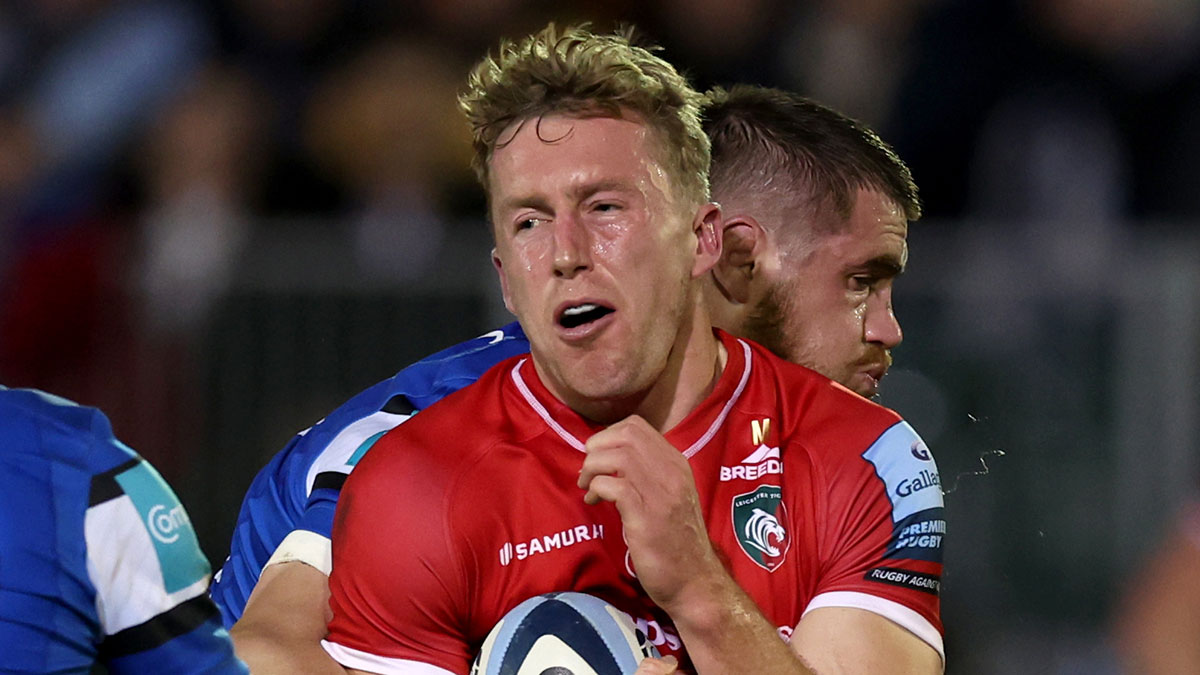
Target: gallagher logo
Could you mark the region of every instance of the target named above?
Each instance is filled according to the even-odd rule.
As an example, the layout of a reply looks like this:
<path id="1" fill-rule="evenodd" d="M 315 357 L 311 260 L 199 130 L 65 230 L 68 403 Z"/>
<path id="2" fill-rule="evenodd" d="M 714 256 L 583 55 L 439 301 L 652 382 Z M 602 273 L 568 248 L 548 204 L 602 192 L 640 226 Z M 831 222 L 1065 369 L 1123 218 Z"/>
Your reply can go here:
<path id="1" fill-rule="evenodd" d="M 732 521 L 735 535 L 744 553 L 754 562 L 770 573 L 784 563 L 791 541 L 785 525 L 788 521 L 786 509 L 782 501 L 782 487 L 764 485 L 751 492 L 735 496 L 732 501 Z"/>
<path id="2" fill-rule="evenodd" d="M 940 487 L 940 477 L 938 473 L 923 468 L 918 474 L 910 478 L 905 478 L 900 481 L 896 487 L 895 494 L 900 498 L 908 497 L 917 492 L 932 487 Z"/>

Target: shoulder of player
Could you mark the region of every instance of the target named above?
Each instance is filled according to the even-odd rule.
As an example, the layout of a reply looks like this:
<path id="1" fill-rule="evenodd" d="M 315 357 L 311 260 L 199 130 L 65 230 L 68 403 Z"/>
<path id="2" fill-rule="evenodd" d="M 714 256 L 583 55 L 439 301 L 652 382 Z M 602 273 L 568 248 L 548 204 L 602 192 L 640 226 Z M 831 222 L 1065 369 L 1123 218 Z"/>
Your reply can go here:
<path id="1" fill-rule="evenodd" d="M 866 399 L 832 382 L 828 382 L 828 386 L 819 387 L 806 405 L 800 407 L 795 432 L 806 444 L 817 450 L 827 463 L 843 460 L 860 460 L 868 450 L 878 445 L 881 439 L 910 438 L 908 442 L 919 439 L 910 425 L 896 412 Z"/>
<path id="2" fill-rule="evenodd" d="M 513 323 L 458 344 L 429 356 L 405 368 L 392 379 L 394 386 L 408 395 L 418 408 L 424 408 L 443 397 L 474 382 L 486 371 L 498 363 L 511 357 L 528 352 L 528 343 L 518 324 Z"/>
<path id="3" fill-rule="evenodd" d="M 828 461 L 840 456 L 859 457 L 888 430 L 899 425 L 911 430 L 898 413 L 863 397 L 807 368 L 779 358 L 759 347 L 760 364 L 770 369 L 774 378 L 786 434 L 792 439 Z"/>
<path id="4" fill-rule="evenodd" d="M 501 404 L 501 388 L 507 380 L 507 373 L 511 368 L 512 358 L 489 370 L 474 383 L 450 394 L 382 435 L 360 463 L 377 467 L 396 464 L 409 465 L 415 461 L 426 467 L 431 463 L 446 467 L 459 466 L 467 456 L 493 445 L 497 438 L 495 431 L 503 416 Z"/>
<path id="5" fill-rule="evenodd" d="M 109 419 L 98 409 L 77 404 L 67 399 L 33 389 L 2 389 L 0 393 L 0 433 L 5 437 L 4 450 L 54 462 L 59 465 L 71 466 L 84 473 L 97 473 L 126 462 L 139 458 L 136 452 L 118 441 L 113 434 Z"/>
<path id="6" fill-rule="evenodd" d="M 773 354 L 760 345 L 748 341 L 754 353 L 756 371 L 766 371 L 766 376 L 774 380 L 777 392 L 784 400 L 780 402 L 790 409 L 799 412 L 793 418 L 798 425 L 815 426 L 853 422 L 857 426 L 862 424 L 889 426 L 902 419 L 896 412 L 863 397 L 807 367 L 787 361 Z"/>
<path id="7" fill-rule="evenodd" d="M 409 371 L 416 372 L 451 372 L 460 367 L 479 367 L 479 373 L 501 360 L 528 351 L 528 342 L 518 323 L 514 322 L 505 326 L 430 355 L 404 369 L 399 375 Z"/>
<path id="8" fill-rule="evenodd" d="M 846 410 L 854 410 L 849 417 L 832 412 L 813 416 L 795 436 L 800 440 L 798 444 L 826 479 L 833 482 L 848 480 L 856 482 L 867 476 L 902 476 L 916 475 L 925 470 L 929 476 L 937 476 L 936 463 L 931 452 L 914 428 L 894 412 L 851 393 L 845 401 Z"/>
<path id="9" fill-rule="evenodd" d="M 406 421 L 411 415 L 472 384 L 492 365 L 511 357 L 497 353 L 478 361 L 475 368 L 459 368 L 450 373 L 445 372 L 447 364 L 490 350 L 520 350 L 525 343 L 523 333 L 512 325 L 493 332 L 504 338 L 501 342 L 489 343 L 488 334 L 437 353 L 407 367 L 393 376 L 359 393 L 310 428 L 299 433 L 305 438 L 300 444 L 306 446 L 322 446 L 361 420 L 381 414 L 402 416 L 395 423 Z"/>
<path id="10" fill-rule="evenodd" d="M 414 409 L 396 389 L 393 378 L 380 382 L 354 396 L 312 426 L 297 433 L 282 450 L 278 452 L 256 477 L 256 482 L 266 474 L 269 480 L 280 480 L 294 484 L 298 488 L 303 486 L 306 495 L 316 474 L 324 472 L 349 473 L 355 462 L 355 456 L 372 438 L 410 418 Z"/>
<path id="11" fill-rule="evenodd" d="M 456 432 L 464 426 L 462 413 L 457 415 L 457 420 L 437 421 L 440 415 L 437 411 L 442 398 L 456 397 L 458 390 L 471 387 L 466 380 L 452 386 L 444 383 L 438 387 L 417 382 L 403 371 L 394 377 L 379 383 L 357 395 L 311 428 L 298 434 L 289 445 L 272 460 L 272 474 L 307 495 L 323 474 L 351 474 L 366 456 L 379 454 L 378 448 L 391 446 L 393 441 L 384 441 L 387 435 L 398 427 L 412 427 L 408 432 L 414 435 L 435 424 L 444 438 L 448 428 Z"/>
<path id="12" fill-rule="evenodd" d="M 0 389 L 0 415 L 5 420 L 6 428 L 10 428 L 14 425 L 21 425 L 27 429 L 49 427 L 70 435 L 98 437 L 104 439 L 112 439 L 111 426 L 106 416 L 96 408 L 82 405 L 61 397 L 34 389 L 5 389 Z"/>

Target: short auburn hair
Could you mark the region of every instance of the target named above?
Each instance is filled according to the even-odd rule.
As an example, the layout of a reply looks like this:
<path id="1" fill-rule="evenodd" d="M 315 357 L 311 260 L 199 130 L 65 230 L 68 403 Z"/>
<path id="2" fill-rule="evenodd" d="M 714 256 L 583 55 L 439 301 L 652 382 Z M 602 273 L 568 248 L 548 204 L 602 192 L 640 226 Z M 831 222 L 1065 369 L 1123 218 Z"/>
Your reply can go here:
<path id="1" fill-rule="evenodd" d="M 727 91 L 718 87 L 707 93 L 703 122 L 712 144 L 712 190 L 717 199 L 726 199 L 735 194 L 759 194 L 768 184 L 788 186 L 813 215 L 829 207 L 844 220 L 850 217 L 858 188 L 878 190 L 902 209 L 908 221 L 917 221 L 922 213 L 918 190 L 909 169 L 889 145 L 865 125 L 817 102 L 787 91 L 740 84 Z"/>

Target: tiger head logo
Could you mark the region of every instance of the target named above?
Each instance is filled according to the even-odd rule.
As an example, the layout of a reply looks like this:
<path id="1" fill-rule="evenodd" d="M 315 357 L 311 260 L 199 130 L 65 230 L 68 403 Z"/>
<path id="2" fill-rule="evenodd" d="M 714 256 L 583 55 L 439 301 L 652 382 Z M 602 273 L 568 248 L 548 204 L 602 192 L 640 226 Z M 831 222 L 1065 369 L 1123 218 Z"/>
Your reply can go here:
<path id="1" fill-rule="evenodd" d="M 744 553 L 757 564 L 771 573 L 783 563 L 790 544 L 790 537 L 787 530 L 789 524 L 786 508 L 783 503 L 781 486 L 763 485 L 750 492 L 735 496 L 732 502 L 732 521 L 735 534 Z"/>
<path id="2" fill-rule="evenodd" d="M 776 544 L 784 542 L 786 538 L 786 532 L 774 515 L 768 513 L 756 507 L 745 525 L 743 533 L 747 544 L 762 552 L 768 557 L 776 557 L 780 555 L 780 550 Z"/>

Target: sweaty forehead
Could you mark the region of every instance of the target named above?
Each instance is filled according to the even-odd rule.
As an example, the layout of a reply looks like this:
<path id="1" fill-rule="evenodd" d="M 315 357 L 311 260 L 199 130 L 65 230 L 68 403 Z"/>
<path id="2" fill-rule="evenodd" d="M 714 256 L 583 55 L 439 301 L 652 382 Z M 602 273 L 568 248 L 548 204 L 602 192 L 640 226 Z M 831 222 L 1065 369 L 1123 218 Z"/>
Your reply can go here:
<path id="1" fill-rule="evenodd" d="M 651 188 L 667 194 L 671 185 L 654 132 L 635 116 L 613 117 L 550 114 L 515 122 L 505 129 L 489 162 L 489 195 L 494 205 L 501 205 L 511 199 L 525 199 L 530 192 L 594 189 L 597 184 L 615 185 L 626 182 L 638 189 Z"/>
<path id="2" fill-rule="evenodd" d="M 854 204 L 846 229 L 860 237 L 905 242 L 908 230 L 908 222 L 903 208 L 890 198 L 875 190 L 860 188 L 857 192 Z"/>
<path id="3" fill-rule="evenodd" d="M 879 193 L 871 190 L 860 190 L 851 214 L 836 231 L 824 235 L 818 240 L 817 248 L 824 251 L 844 267 L 869 266 L 880 268 L 894 268 L 894 273 L 899 274 L 907 263 L 908 253 L 907 241 L 908 223 L 903 210 L 891 200 Z"/>

